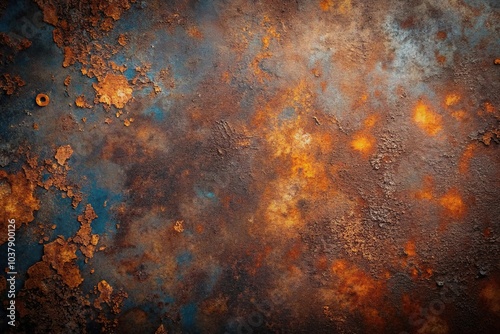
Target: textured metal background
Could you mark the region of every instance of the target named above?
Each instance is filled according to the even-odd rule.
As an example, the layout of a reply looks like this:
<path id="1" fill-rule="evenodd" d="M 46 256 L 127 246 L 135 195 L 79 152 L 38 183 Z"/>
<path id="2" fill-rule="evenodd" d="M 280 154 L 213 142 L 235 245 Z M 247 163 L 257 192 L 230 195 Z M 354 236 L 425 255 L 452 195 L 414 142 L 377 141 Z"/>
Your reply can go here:
<path id="1" fill-rule="evenodd" d="M 494 333 L 500 332 L 500 125 L 500 10 L 498 0 L 396 1 L 321 0 L 315 1 L 156 1 L 39 0 L 0 2 L 0 182 L 1 254 L 6 254 L 6 220 L 17 220 L 17 327 L 9 328 L 4 307 L 0 322 L 6 332 L 55 333 Z M 38 107 L 34 100 L 39 92 L 50 96 L 49 106 Z M 8 282 L 2 277 L 0 287 L 6 307 Z"/>

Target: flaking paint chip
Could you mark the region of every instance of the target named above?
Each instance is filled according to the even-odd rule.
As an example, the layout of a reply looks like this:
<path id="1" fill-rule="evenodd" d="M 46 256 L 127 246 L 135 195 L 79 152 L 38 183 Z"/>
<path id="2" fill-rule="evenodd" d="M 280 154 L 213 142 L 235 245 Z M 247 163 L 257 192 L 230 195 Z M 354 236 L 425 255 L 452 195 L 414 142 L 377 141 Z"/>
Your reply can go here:
<path id="1" fill-rule="evenodd" d="M 183 224 L 184 222 L 183 220 L 179 220 L 175 222 L 174 226 L 174 230 L 179 233 L 182 233 L 184 230 Z"/>
<path id="2" fill-rule="evenodd" d="M 59 164 L 61 166 L 65 164 L 68 159 L 70 158 L 73 153 L 73 151 L 70 145 L 66 145 L 58 148 L 56 154 L 55 153 L 55 158 Z"/>

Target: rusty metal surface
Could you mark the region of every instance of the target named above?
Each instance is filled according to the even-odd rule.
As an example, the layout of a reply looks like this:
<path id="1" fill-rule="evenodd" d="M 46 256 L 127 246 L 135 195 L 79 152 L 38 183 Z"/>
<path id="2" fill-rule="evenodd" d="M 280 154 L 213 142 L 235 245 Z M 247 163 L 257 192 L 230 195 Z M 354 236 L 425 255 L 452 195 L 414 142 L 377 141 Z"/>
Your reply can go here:
<path id="1" fill-rule="evenodd" d="M 8 274 L 0 280 L 3 307 L 1 325 L 4 332 L 39 333 L 494 333 L 500 332 L 500 124 L 500 4 L 497 0 L 319 1 L 159 1 L 37 0 L 0 3 L 0 214 L 2 266 L 7 266 L 7 221 L 16 219 L 16 327 L 8 326 Z"/>

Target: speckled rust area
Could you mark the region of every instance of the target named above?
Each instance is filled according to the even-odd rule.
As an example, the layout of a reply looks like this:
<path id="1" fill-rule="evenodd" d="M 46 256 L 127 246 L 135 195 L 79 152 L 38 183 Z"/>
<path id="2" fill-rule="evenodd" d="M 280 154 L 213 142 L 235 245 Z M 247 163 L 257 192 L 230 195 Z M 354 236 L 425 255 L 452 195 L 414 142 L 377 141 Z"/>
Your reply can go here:
<path id="1" fill-rule="evenodd" d="M 16 327 L 8 326 L 5 307 L 1 310 L 0 328 L 7 333 L 387 333 L 405 334 L 500 333 L 500 3 L 495 0 L 396 0 L 232 1 L 24 0 L 0 5 L 0 264 L 7 265 L 7 220 L 16 219 Z M 7 276 L 0 278 L 1 302 L 9 305 Z M 40 109 L 34 99 L 40 92 L 50 97 L 50 104 Z"/>

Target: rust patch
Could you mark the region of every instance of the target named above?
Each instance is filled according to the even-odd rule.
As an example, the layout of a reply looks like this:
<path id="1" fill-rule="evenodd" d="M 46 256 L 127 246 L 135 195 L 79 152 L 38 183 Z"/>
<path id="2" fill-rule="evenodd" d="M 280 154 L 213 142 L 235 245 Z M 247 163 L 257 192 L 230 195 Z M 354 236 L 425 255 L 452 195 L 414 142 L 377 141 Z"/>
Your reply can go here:
<path id="1" fill-rule="evenodd" d="M 26 82 L 22 80 L 20 76 L 16 75 L 13 76 L 9 74 L 3 74 L 0 78 L 0 87 L 4 90 L 5 94 L 10 95 L 14 94 L 19 88 L 25 86 Z"/>
<path id="2" fill-rule="evenodd" d="M 457 188 L 452 188 L 446 192 L 439 200 L 440 205 L 445 209 L 446 213 L 453 217 L 458 218 L 462 217 L 466 211 L 466 207 L 461 195 Z"/>
<path id="3" fill-rule="evenodd" d="M 93 257 L 97 245 L 99 240 L 99 235 L 95 234 L 92 234 L 91 225 L 92 221 L 98 217 L 91 205 L 92 204 L 87 204 L 83 214 L 78 216 L 78 220 L 80 224 L 80 228 L 75 236 L 70 240 L 75 243 L 80 245 L 80 250 L 86 258 L 85 261 Z"/>
<path id="4" fill-rule="evenodd" d="M 107 74 L 103 81 L 93 85 L 98 97 L 99 102 L 109 105 L 113 105 L 117 108 L 123 108 L 128 101 L 132 98 L 132 94 L 133 90 L 124 75 Z"/>
<path id="5" fill-rule="evenodd" d="M 0 238 L 0 244 L 6 243 L 8 236 L 8 222 L 11 218 L 15 220 L 16 230 L 23 224 L 28 224 L 34 220 L 34 212 L 40 209 L 40 202 L 35 196 L 35 184 L 29 180 L 27 178 L 25 173 L 21 172 L 14 174 L 10 174 L 0 169 L 0 229 L 1 233 Z"/>
<path id="6" fill-rule="evenodd" d="M 44 246 L 44 254 L 42 258 L 43 260 L 51 265 L 61 277 L 65 284 L 72 288 L 78 287 L 83 281 L 80 271 L 76 263 L 77 256 L 76 254 L 77 246 L 65 240 L 63 237 L 59 237 L 58 239 Z"/>
<path id="7" fill-rule="evenodd" d="M 442 119 L 440 115 L 431 110 L 429 106 L 424 103 L 423 101 L 419 101 L 414 109 L 413 118 L 414 122 L 423 130 L 429 134 L 429 135 L 434 136 L 439 133 L 442 129 Z"/>
<path id="8" fill-rule="evenodd" d="M 70 145 L 66 145 L 58 148 L 55 155 L 55 159 L 57 160 L 58 164 L 62 166 L 65 165 L 66 161 L 70 158 L 73 153 L 73 151 Z"/>

